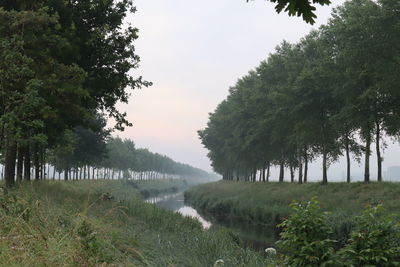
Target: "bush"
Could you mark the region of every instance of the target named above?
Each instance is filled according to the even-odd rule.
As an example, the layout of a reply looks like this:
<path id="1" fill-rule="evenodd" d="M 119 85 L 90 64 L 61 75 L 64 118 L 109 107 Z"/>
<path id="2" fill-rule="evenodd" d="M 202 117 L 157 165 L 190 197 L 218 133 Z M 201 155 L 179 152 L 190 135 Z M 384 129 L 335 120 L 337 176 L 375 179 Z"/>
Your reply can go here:
<path id="1" fill-rule="evenodd" d="M 339 252 L 347 266 L 400 266 L 400 228 L 399 223 L 394 220 L 392 216 L 385 215 L 382 205 L 379 205 L 375 207 L 367 207 L 361 216 L 357 218 L 356 230 L 352 232 L 350 241 L 348 239 L 348 244 Z"/>
<path id="2" fill-rule="evenodd" d="M 294 202 L 290 205 L 293 210 L 293 214 L 277 227 L 282 228 L 281 236 L 281 240 L 277 242 L 284 253 L 284 266 L 328 266 L 333 263 L 333 258 L 334 254 L 333 245 L 334 240 L 328 239 L 332 233 L 332 229 L 328 225 L 327 215 L 321 211 L 320 207 L 317 200 L 314 198 L 305 204 L 303 204 Z"/>
<path id="3" fill-rule="evenodd" d="M 329 226 L 327 214 L 323 213 L 317 200 L 314 198 L 305 204 L 295 202 L 290 205 L 293 210 L 293 214 L 278 226 L 282 229 L 281 236 L 281 240 L 277 242 L 283 252 L 282 264 L 285 266 L 380 266 L 385 267 L 400 266 L 400 223 L 394 220 L 393 216 L 388 216 L 381 204 L 374 207 L 370 206 L 365 209 L 362 215 L 356 218 L 354 229 L 350 235 L 350 239 L 346 240 L 344 246 L 335 251 L 334 246 L 337 242 L 331 239 L 333 229 Z"/>

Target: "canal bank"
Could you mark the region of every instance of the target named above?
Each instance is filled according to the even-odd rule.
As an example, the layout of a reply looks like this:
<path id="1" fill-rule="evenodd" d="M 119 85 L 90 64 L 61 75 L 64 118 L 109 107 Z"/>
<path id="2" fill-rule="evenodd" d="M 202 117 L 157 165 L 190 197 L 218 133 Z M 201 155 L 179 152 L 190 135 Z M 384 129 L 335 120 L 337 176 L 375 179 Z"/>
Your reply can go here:
<path id="1" fill-rule="evenodd" d="M 262 182 L 226 181 L 220 181 L 192 187 L 185 191 L 186 198 L 192 207 L 202 214 L 210 214 L 215 217 L 228 221 L 241 222 L 241 224 L 248 224 L 263 225 L 265 229 L 270 229 L 278 235 L 277 226 L 282 220 L 293 213 L 289 206 L 293 201 L 300 202 L 306 202 L 316 196 L 324 210 L 328 212 L 329 220 L 329 226 L 333 229 L 332 239 L 337 240 L 339 245 L 343 245 L 349 238 L 357 217 L 361 215 L 366 205 L 374 206 L 380 203 L 384 203 L 385 213 L 394 214 L 400 219 L 400 208 L 398 204 L 400 200 L 400 183 L 383 182 L 379 183 L 330 183 L 326 185 L 315 183 L 298 184 L 294 183 Z"/>
<path id="2" fill-rule="evenodd" d="M 197 220 L 179 214 L 144 202 L 140 197 L 143 189 L 159 189 L 172 187 L 167 181 L 130 181 L 84 180 L 63 182 L 53 181 L 42 181 L 22 184 L 19 188 L 0 195 L 0 219 L 6 223 L 0 224 L 0 234 L 4 237 L 0 245 L 0 266 L 73 266 L 124 266 L 147 267 L 165 266 L 212 267 L 217 262 L 224 261 L 224 266 L 253 267 L 267 266 L 271 261 L 266 257 L 266 253 L 258 252 L 240 247 L 228 231 L 205 231 Z"/>
<path id="3" fill-rule="evenodd" d="M 145 202 L 157 205 L 158 207 L 178 213 L 183 214 L 181 215 L 194 218 L 201 223 L 204 230 L 208 231 L 229 230 L 235 237 L 237 241 L 242 247 L 262 251 L 269 247 L 274 247 L 277 239 L 277 235 L 274 229 L 269 228 L 262 225 L 255 225 L 244 223 L 239 220 L 214 216 L 208 212 L 208 214 L 196 209 L 195 207 L 191 206 L 189 202 L 185 201 L 185 195 L 183 191 L 179 192 L 165 193 L 150 197 L 145 198 Z"/>

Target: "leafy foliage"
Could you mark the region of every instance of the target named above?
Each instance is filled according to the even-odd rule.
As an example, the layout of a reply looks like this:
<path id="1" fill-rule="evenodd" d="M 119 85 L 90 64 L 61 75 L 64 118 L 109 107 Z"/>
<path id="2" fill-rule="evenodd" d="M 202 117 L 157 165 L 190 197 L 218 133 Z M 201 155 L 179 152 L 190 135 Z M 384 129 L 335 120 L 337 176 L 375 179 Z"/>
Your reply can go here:
<path id="1" fill-rule="evenodd" d="M 400 250 L 399 235 L 400 233 L 399 222 L 394 220 L 393 216 L 388 216 L 381 205 L 368 207 L 364 210 L 363 214 L 356 219 L 356 228 L 352 231 L 351 236 L 346 245 L 337 251 L 333 250 L 333 240 L 328 238 L 332 232 L 327 223 L 327 217 L 322 212 L 317 200 L 313 199 L 305 205 L 297 203 L 292 203 L 293 214 L 281 224 L 283 231 L 281 235 L 282 240 L 277 242 L 283 250 L 283 263 L 287 266 L 335 266 L 339 263 L 343 266 L 398 266 L 400 262 L 399 254 Z"/>
<path id="2" fill-rule="evenodd" d="M 117 102 L 127 102 L 129 94 L 127 88 L 133 89 L 152 84 L 139 77 L 133 77 L 130 71 L 138 66 L 139 58 L 136 54 L 133 43 L 137 38 L 137 29 L 129 24 L 123 27 L 125 18 L 129 11 L 136 11 L 131 0 L 118 1 L 110 0 L 97 2 L 89 1 L 40 0 L 36 1 L 14 1 L 2 0 L 0 4 L 0 118 L 1 138 L 5 159 L 5 178 L 7 186 L 14 185 L 16 156 L 20 163 L 25 160 L 25 169 L 30 169 L 32 155 L 35 169 L 41 172 L 36 178 L 43 176 L 44 151 L 49 148 L 60 149 L 60 144 L 70 138 L 63 138 L 71 131 L 80 131 L 81 140 L 88 136 L 84 129 L 93 129 L 93 124 L 100 112 L 114 118 L 116 123 L 114 128 L 122 130 L 124 126 L 131 125 L 126 119 L 126 114 L 120 113 L 116 108 Z M 91 132 L 93 137 L 103 139 L 103 126 Z M 21 163 L 17 170 L 20 179 L 22 170 Z M 30 180 L 30 172 L 26 171 L 25 178 Z M 90 160 L 86 158 L 80 160 L 81 164 Z M 65 169 L 69 168 L 69 163 L 64 161 Z"/>
<path id="3" fill-rule="evenodd" d="M 312 0 L 312 4 L 310 0 L 270 0 L 271 2 L 276 3 L 275 9 L 279 14 L 283 10 L 289 14 L 289 16 L 302 16 L 303 20 L 311 24 L 314 24 L 316 16 L 315 11 L 316 9 L 315 4 L 324 5 L 328 5 L 332 2 L 329 0 Z"/>
<path id="4" fill-rule="evenodd" d="M 386 214 L 382 205 L 377 206 L 369 206 L 365 209 L 363 215 L 357 218 L 356 230 L 352 232 L 348 245 L 339 252 L 346 263 L 346 266 L 400 266 L 400 224 L 393 217 Z"/>
<path id="5" fill-rule="evenodd" d="M 279 181 L 283 182 L 285 169 L 289 169 L 292 183 L 297 170 L 299 183 L 307 180 L 308 163 L 318 157 L 322 157 L 322 183 L 328 183 L 328 167 L 341 156 L 345 154 L 347 162 L 347 181 L 351 182 L 351 158 L 358 160 L 364 155 L 364 182 L 370 182 L 370 170 L 371 146 L 374 141 L 378 167 L 377 180 L 382 181 L 382 151 L 384 135 L 397 138 L 400 132 L 398 104 L 399 100 L 398 89 L 398 51 L 396 42 L 400 40 L 397 28 L 399 24 L 398 7 L 389 1 L 353 0 L 345 3 L 334 10 L 328 23 L 311 32 L 294 45 L 283 41 L 269 57 L 230 88 L 228 97 L 220 103 L 214 112 L 210 114 L 207 127 L 198 132 L 203 145 L 208 149 L 213 168 L 227 180 L 247 180 L 255 181 L 259 172 L 263 181 L 268 180 L 269 168 L 273 164 L 280 167 Z M 299 1 L 282 1 L 282 5 L 290 3 L 294 5 Z"/>
<path id="6" fill-rule="evenodd" d="M 319 204 L 317 200 L 315 198 L 304 204 L 294 202 L 289 206 L 293 209 L 293 214 L 281 224 L 278 226 L 282 228 L 281 239 L 278 244 L 284 252 L 284 262 L 285 266 L 328 266 L 333 263 L 333 257 L 334 251 L 332 246 L 334 241 L 329 239 L 330 234 L 332 234 L 332 230 L 329 226 L 327 216 L 321 212 Z"/>

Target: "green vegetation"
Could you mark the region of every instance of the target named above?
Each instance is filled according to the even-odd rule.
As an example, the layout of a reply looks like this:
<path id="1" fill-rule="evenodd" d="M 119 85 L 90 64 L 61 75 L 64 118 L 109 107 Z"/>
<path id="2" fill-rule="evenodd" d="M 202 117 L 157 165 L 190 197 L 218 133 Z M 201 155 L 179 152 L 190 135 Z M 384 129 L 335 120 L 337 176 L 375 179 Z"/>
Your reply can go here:
<path id="1" fill-rule="evenodd" d="M 118 102 L 127 103 L 129 94 L 128 88 L 135 89 L 152 85 L 140 77 L 135 77 L 131 75 L 138 66 L 140 60 L 135 51 L 134 43 L 138 36 L 137 29 L 125 21 L 127 14 L 136 12 L 132 0 L 109 0 L 97 2 L 67 1 L 62 0 L 14 1 L 0 1 L 0 156 L 3 167 L 2 174 L 8 188 L 23 180 L 54 178 L 58 175 L 58 179 L 131 178 L 142 179 L 175 178 L 179 176 L 209 176 L 206 172 L 174 161 L 166 156 L 149 152 L 145 149 L 136 149 L 133 141 L 110 137 L 112 130 L 122 130 L 132 124 L 126 120 L 126 114 L 115 109 Z M 113 128 L 107 128 L 107 117 L 112 118 L 115 124 Z"/>
<path id="2" fill-rule="evenodd" d="M 342 248 L 334 249 L 334 240 L 330 239 L 332 235 L 332 230 L 328 222 L 329 219 L 326 213 L 323 213 L 319 204 L 315 198 L 305 203 L 291 203 L 293 214 L 280 225 L 283 230 L 281 234 L 281 239 L 278 243 L 283 250 L 284 255 L 281 257 L 283 265 L 296 267 L 307 266 L 396 266 L 400 265 L 400 226 L 399 221 L 394 220 L 393 216 L 388 216 L 381 205 L 366 207 L 363 213 L 356 218 L 356 222 L 355 229 Z"/>
<path id="3" fill-rule="evenodd" d="M 284 266 L 327 266 L 334 265 L 333 255 L 334 251 L 333 247 L 334 241 L 328 238 L 332 233 L 331 227 L 329 227 L 327 215 L 321 212 L 318 202 L 314 199 L 305 204 L 293 203 L 290 205 L 294 213 L 281 224 L 278 227 L 282 228 L 281 239 L 278 243 L 280 247 L 284 252 Z"/>
<path id="4" fill-rule="evenodd" d="M 0 239 L 0 265 L 5 266 L 175 266 L 213 266 L 216 261 L 221 260 L 228 266 L 267 266 L 266 253 L 258 253 L 246 250 L 237 245 L 235 236 L 227 231 L 204 231 L 198 221 L 142 202 L 138 197 L 141 190 L 167 190 L 182 183 L 175 180 L 172 184 L 165 181 L 139 181 L 141 182 L 97 180 L 98 181 L 57 182 L 47 181 L 24 184 L 7 192 L 3 191 L 0 196 Z"/>
<path id="5" fill-rule="evenodd" d="M 42 179 L 46 179 L 45 168 L 49 170 L 51 165 L 53 175 L 46 174 L 52 178 L 58 177 L 66 180 L 71 179 L 75 180 L 82 179 L 97 179 L 101 178 L 108 179 L 129 179 L 144 180 L 174 178 L 187 178 L 194 179 L 198 178 L 209 179 L 215 178 L 215 175 L 189 165 L 177 162 L 166 156 L 158 153 L 153 153 L 146 149 L 136 149 L 133 141 L 129 139 L 122 139 L 118 137 L 109 137 L 107 133 L 99 137 L 99 132 L 80 128 L 73 132 L 69 132 L 68 135 L 71 142 L 57 146 L 56 148 L 48 150 L 43 154 L 49 156 L 43 166 L 39 166 L 38 174 Z"/>
<path id="6" fill-rule="evenodd" d="M 276 3 L 275 9 L 279 14 L 283 10 L 289 14 L 289 16 L 302 16 L 303 20 L 313 25 L 316 17 L 315 12 L 317 4 L 322 5 L 327 5 L 331 3 L 331 0 L 313 0 L 312 2 L 307 0 L 269 0 L 273 3 Z M 249 2 L 249 0 L 246 1 Z"/>
<path id="7" fill-rule="evenodd" d="M 43 166 L 45 151 L 71 140 L 69 133 L 78 127 L 91 128 L 97 118 L 107 116 L 115 120 L 115 128 L 121 130 L 126 126 L 132 125 L 126 120 L 126 114 L 120 112 L 115 108 L 118 102 L 127 103 L 129 94 L 127 88 L 133 89 L 151 85 L 140 77 L 134 77 L 129 73 L 138 67 L 139 58 L 134 49 L 134 42 L 137 38 L 137 29 L 124 21 L 129 11 L 136 11 L 131 0 L 116 1 L 112 0 L 94 2 L 90 1 L 38 0 L 10 1 L 0 1 L 0 92 L 1 96 L 0 107 L 1 148 L 5 166 L 4 176 L 7 186 L 13 186 L 16 178 L 22 180 L 22 169 L 24 165 L 24 177 L 29 181 L 31 164 L 38 170 Z M 63 151 L 69 152 L 68 147 Z"/>
<path id="8" fill-rule="evenodd" d="M 334 232 L 335 240 L 342 244 L 349 238 L 350 232 L 354 225 L 354 217 L 360 215 L 366 204 L 376 205 L 383 202 L 387 212 L 400 214 L 400 209 L 398 205 L 400 198 L 400 184 L 394 183 L 373 183 L 369 184 L 359 183 L 333 183 L 323 186 L 318 183 L 297 184 L 287 183 L 256 183 L 220 181 L 218 182 L 205 184 L 190 188 L 185 193 L 185 198 L 191 205 L 204 213 L 209 213 L 216 217 L 231 218 L 244 223 L 262 225 L 277 231 L 276 225 L 282 222 L 283 218 L 291 214 L 292 210 L 289 206 L 292 201 L 309 200 L 314 197 L 318 198 L 324 210 L 329 211 L 329 222 Z"/>
<path id="9" fill-rule="evenodd" d="M 199 132 L 203 145 L 208 149 L 213 168 L 227 180 L 269 181 L 270 165 L 280 166 L 279 182 L 283 182 L 285 169 L 290 171 L 290 181 L 306 182 L 308 178 L 308 163 L 320 156 L 322 160 L 322 183 L 328 183 L 328 165 L 345 155 L 347 163 L 347 182 L 351 179 L 351 156 L 360 161 L 364 156 L 364 182 L 370 182 L 370 167 L 371 147 L 374 142 L 377 161 L 377 180 L 382 182 L 382 149 L 385 145 L 384 140 L 395 139 L 400 136 L 400 97 L 398 88 L 400 65 L 399 33 L 400 17 L 399 1 L 389 0 L 352 0 L 335 9 L 328 23 L 311 32 L 297 43 L 293 44 L 283 41 L 269 57 L 230 88 L 228 97 L 210 115 L 207 127 Z"/>

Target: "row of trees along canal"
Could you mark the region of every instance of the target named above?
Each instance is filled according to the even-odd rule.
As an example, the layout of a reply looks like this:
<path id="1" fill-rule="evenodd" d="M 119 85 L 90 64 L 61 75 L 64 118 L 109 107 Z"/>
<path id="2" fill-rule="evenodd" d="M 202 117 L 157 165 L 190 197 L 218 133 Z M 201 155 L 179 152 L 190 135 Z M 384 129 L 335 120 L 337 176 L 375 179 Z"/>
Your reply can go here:
<path id="1" fill-rule="evenodd" d="M 29 169 L 25 169 L 25 173 L 23 173 L 23 164 L 17 164 L 17 180 L 29 180 L 33 177 L 35 180 L 50 179 L 78 180 L 83 179 L 126 179 L 147 180 L 173 178 L 211 178 L 212 175 L 200 169 L 174 161 L 168 157 L 157 153 L 153 153 L 145 149 L 136 149 L 132 140 L 109 136 L 110 131 L 104 128 L 106 121 L 100 117 L 93 122 L 100 128 L 95 130 L 78 127 L 74 130 L 66 130 L 60 140 L 55 146 L 44 151 L 34 160 L 35 164 Z"/>
<path id="2" fill-rule="evenodd" d="M 0 1 L 0 119 L 1 157 L 4 164 L 3 176 L 7 186 L 13 186 L 16 180 L 30 180 L 33 173 L 35 179 L 42 179 L 50 175 L 50 166 L 54 178 L 57 172 L 59 177 L 77 179 L 81 177 L 126 178 L 149 179 L 180 176 L 209 176 L 206 172 L 174 161 L 167 157 L 141 149 L 136 150 L 132 141 L 109 137 L 111 130 L 106 128 L 106 117 L 112 117 L 116 123 L 114 129 L 119 130 L 131 125 L 126 119 L 126 114 L 116 110 L 116 102 L 127 103 L 129 94 L 125 88 L 138 88 L 151 85 L 140 77 L 133 78 L 130 74 L 138 66 L 139 58 L 135 53 L 133 44 L 137 37 L 137 29 L 123 22 L 129 11 L 136 12 L 131 0 L 81 1 L 48 0 L 24 1 Z"/>
<path id="3" fill-rule="evenodd" d="M 122 27 L 125 18 L 129 10 L 135 11 L 131 0 L 112 1 L 71 1 L 57 0 L 53 1 L 37 0 L 35 1 L 0 1 L 0 116 L 1 142 L 5 166 L 4 176 L 7 186 L 12 186 L 15 182 L 15 166 L 17 161 L 18 179 L 22 177 L 20 171 L 24 164 L 25 176 L 28 180 L 32 161 L 38 170 L 47 149 L 59 146 L 66 134 L 78 126 L 88 128 L 95 117 L 107 115 L 115 119 L 117 129 L 122 129 L 129 124 L 125 114 L 119 112 L 115 107 L 117 102 L 127 102 L 128 96 L 127 87 L 136 88 L 150 85 L 140 77 L 133 78 L 127 73 L 138 66 L 139 58 L 135 53 L 133 43 L 137 36 L 137 29 L 129 25 Z"/>
<path id="4" fill-rule="evenodd" d="M 345 155 L 347 159 L 347 181 L 350 182 L 351 156 L 360 159 L 364 157 L 365 170 L 364 179 L 366 183 L 370 181 L 370 164 L 371 146 L 375 141 L 378 167 L 377 180 L 382 181 L 382 158 L 381 151 L 384 135 L 396 138 L 400 136 L 400 2 L 391 0 L 352 0 L 335 9 L 328 23 L 311 32 L 297 43 L 282 42 L 271 55 L 255 69 L 239 80 L 234 87 L 230 88 L 229 95 L 210 116 L 207 127 L 199 132 L 203 145 L 208 149 L 213 168 L 227 180 L 239 179 L 255 181 L 259 169 L 261 181 L 268 181 L 270 165 L 280 166 L 279 182 L 283 182 L 285 168 L 289 169 L 292 183 L 297 169 L 299 183 L 307 181 L 308 163 L 317 157 L 322 156 L 322 183 L 328 183 L 327 171 L 329 164 L 337 160 L 339 156 Z"/>

